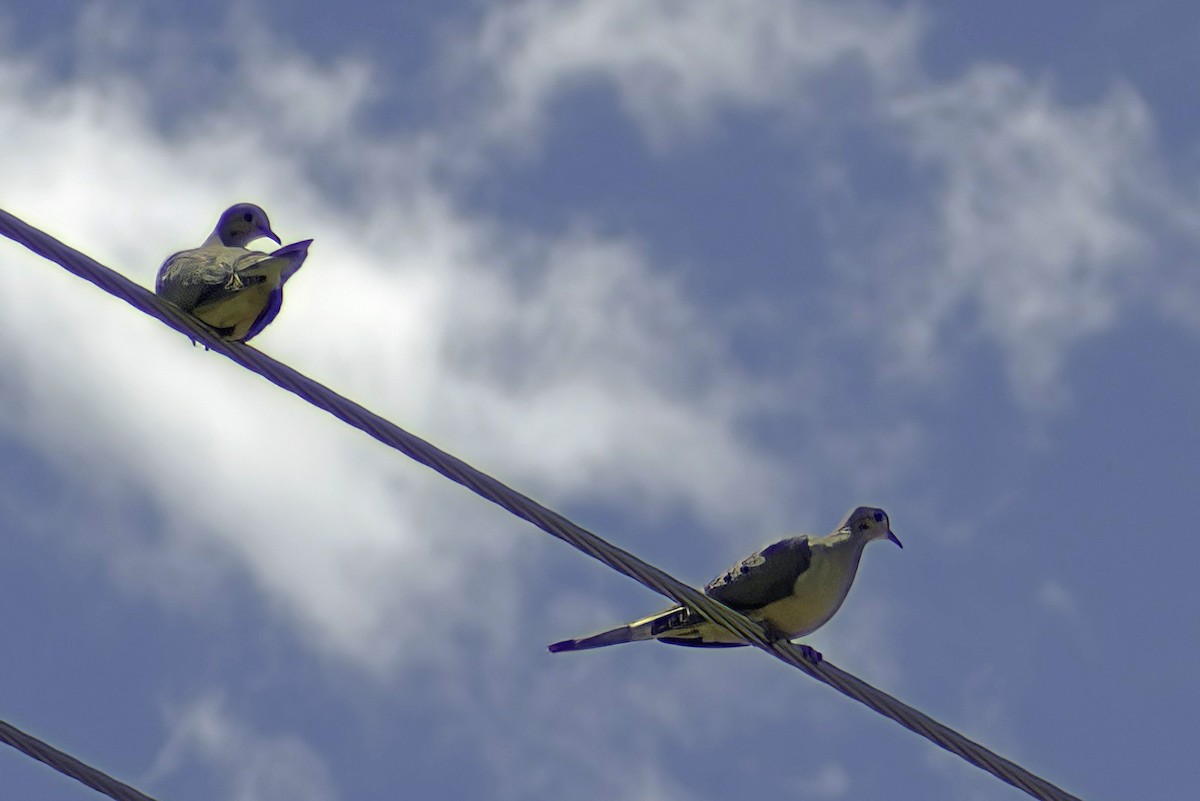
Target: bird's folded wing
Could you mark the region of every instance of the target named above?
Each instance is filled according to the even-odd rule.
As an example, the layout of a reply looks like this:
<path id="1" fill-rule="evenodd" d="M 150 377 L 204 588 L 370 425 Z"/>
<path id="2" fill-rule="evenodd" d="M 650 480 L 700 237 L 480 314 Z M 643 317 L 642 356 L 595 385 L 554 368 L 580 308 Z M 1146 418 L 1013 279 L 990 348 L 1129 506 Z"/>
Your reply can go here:
<path id="1" fill-rule="evenodd" d="M 214 252 L 201 248 L 181 252 L 171 255 L 161 266 L 156 279 L 156 293 L 187 311 L 191 311 L 202 302 L 204 295 L 213 287 L 223 287 L 231 276 L 231 266 L 228 261 L 217 258 Z"/>
<path id="2" fill-rule="evenodd" d="M 277 273 L 280 267 L 270 264 L 271 258 L 268 254 L 248 251 L 232 259 L 228 258 L 228 248 L 219 258 L 211 260 L 209 265 L 201 268 L 205 277 L 205 286 L 197 293 L 193 308 L 197 310 L 220 303 L 254 285 L 278 279 L 271 272 Z"/>
<path id="3" fill-rule="evenodd" d="M 709 596 L 738 611 L 760 608 L 792 594 L 796 579 L 810 566 L 812 555 L 807 536 L 799 536 L 777 542 L 745 558 L 705 586 L 704 590 Z"/>
<path id="4" fill-rule="evenodd" d="M 204 249 L 194 249 L 176 253 L 167 258 L 159 270 L 158 279 L 159 291 L 165 288 L 222 283 L 228 278 L 229 266 Z"/>

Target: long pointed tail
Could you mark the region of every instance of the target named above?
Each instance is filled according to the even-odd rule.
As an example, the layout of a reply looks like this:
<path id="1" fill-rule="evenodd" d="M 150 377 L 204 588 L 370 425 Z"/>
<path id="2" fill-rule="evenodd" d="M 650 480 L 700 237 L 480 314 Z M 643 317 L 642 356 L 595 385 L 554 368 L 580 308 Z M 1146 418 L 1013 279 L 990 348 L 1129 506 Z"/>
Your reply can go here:
<path id="1" fill-rule="evenodd" d="M 272 286 L 282 285 L 301 267 L 307 256 L 307 249 L 313 240 L 303 240 L 277 249 L 266 257 L 238 270 L 238 274 L 245 283 L 252 283 L 251 279 L 262 275 Z"/>
<path id="2" fill-rule="evenodd" d="M 283 258 L 288 261 L 281 274 L 280 283 L 286 282 L 294 273 L 300 269 L 306 258 L 308 249 L 313 240 L 309 239 L 296 242 L 282 247 L 272 252 L 271 257 L 276 258 Z"/>
<path id="3" fill-rule="evenodd" d="M 662 632 L 661 623 L 672 615 L 681 611 L 681 607 L 672 607 L 636 621 L 632 623 L 586 637 L 561 641 L 548 646 L 550 653 L 591 649 L 601 647 L 635 641 L 653 639 Z"/>
<path id="4" fill-rule="evenodd" d="M 633 630 L 630 626 L 626 625 L 583 638 L 565 640 L 548 645 L 550 653 L 591 649 L 601 647 L 629 642 L 635 640 Z"/>

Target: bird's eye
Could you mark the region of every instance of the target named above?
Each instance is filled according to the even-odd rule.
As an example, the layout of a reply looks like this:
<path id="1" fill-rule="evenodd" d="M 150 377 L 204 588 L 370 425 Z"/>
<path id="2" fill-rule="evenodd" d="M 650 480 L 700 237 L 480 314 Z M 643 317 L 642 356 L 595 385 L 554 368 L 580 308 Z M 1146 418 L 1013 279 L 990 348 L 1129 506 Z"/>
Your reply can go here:
<path id="1" fill-rule="evenodd" d="M 248 212 L 243 214 L 243 220 L 248 223 L 252 221 L 253 217 L 251 213 Z"/>
<path id="2" fill-rule="evenodd" d="M 877 510 L 873 515 L 874 520 L 877 522 L 882 522 L 883 518 L 883 514 Z"/>

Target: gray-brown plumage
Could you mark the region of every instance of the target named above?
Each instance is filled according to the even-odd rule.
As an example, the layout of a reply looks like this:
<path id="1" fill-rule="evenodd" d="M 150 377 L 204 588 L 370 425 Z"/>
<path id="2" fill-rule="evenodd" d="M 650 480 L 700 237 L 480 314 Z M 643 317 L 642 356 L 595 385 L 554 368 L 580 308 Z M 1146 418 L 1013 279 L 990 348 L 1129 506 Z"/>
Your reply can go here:
<path id="1" fill-rule="evenodd" d="M 297 242 L 268 253 L 248 250 L 246 244 L 263 237 L 281 241 L 271 228 L 265 212 L 254 204 L 236 204 L 223 213 L 213 231 L 200 247 L 175 253 L 165 260 L 157 275 L 156 293 L 215 328 L 226 339 L 248 341 L 264 329 L 277 315 L 282 305 L 284 283 L 303 265 L 311 239 Z"/>
<path id="2" fill-rule="evenodd" d="M 746 557 L 704 587 L 705 594 L 763 624 L 773 636 L 790 639 L 810 634 L 829 620 L 840 607 L 851 587 L 865 544 L 876 539 L 888 539 L 900 545 L 890 526 L 886 513 L 876 508 L 860 507 L 851 512 L 839 528 L 825 537 L 796 536 L 778 541 Z M 683 606 L 674 606 L 648 617 L 591 636 L 554 643 L 548 648 L 552 652 L 581 650 L 652 638 L 670 644 L 701 647 L 734 647 L 747 644 L 741 638 Z M 820 660 L 820 655 L 808 648 L 813 659 Z"/>

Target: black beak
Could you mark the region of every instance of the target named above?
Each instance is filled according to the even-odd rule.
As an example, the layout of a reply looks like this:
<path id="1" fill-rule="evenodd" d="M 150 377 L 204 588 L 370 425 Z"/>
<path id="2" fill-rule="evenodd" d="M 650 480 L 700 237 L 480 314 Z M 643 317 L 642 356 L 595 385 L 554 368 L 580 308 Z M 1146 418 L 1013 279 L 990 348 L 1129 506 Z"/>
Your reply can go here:
<path id="1" fill-rule="evenodd" d="M 889 530 L 887 537 L 890 541 L 894 542 L 897 546 L 903 549 L 903 546 L 901 542 L 894 533 Z"/>

